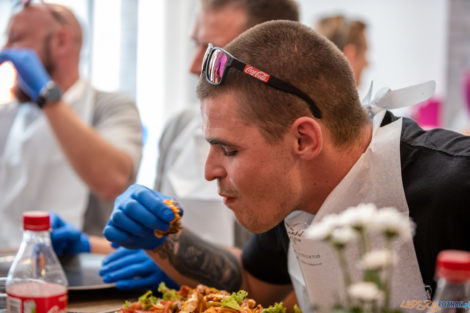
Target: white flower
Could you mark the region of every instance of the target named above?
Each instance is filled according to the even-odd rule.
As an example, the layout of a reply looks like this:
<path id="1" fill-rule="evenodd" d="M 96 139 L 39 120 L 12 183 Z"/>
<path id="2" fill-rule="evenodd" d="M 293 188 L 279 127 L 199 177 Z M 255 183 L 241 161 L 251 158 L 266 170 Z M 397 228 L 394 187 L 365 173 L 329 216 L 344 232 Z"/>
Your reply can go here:
<path id="1" fill-rule="evenodd" d="M 414 231 L 414 224 L 409 220 L 408 216 L 401 213 L 396 209 L 391 207 L 387 207 L 379 210 L 375 216 L 373 222 L 373 228 L 391 237 L 399 236 L 403 238 L 412 235 Z"/>
<path id="2" fill-rule="evenodd" d="M 331 241 L 336 245 L 344 245 L 356 238 L 357 236 L 356 232 L 351 228 L 349 227 L 342 227 L 340 228 L 334 229 L 331 234 Z"/>
<path id="3" fill-rule="evenodd" d="M 334 214 L 325 216 L 319 223 L 313 225 L 306 230 L 305 235 L 306 238 L 316 240 L 326 240 L 331 234 L 334 229 L 338 226 L 339 222 L 338 215 Z"/>
<path id="4" fill-rule="evenodd" d="M 360 204 L 356 207 L 351 207 L 345 210 L 340 216 L 340 223 L 345 226 L 349 226 L 358 229 L 366 229 L 372 222 L 377 210 L 374 204 Z"/>
<path id="5" fill-rule="evenodd" d="M 384 299 L 384 292 L 380 291 L 375 283 L 369 282 L 360 282 L 351 285 L 347 291 L 350 296 L 354 299 L 367 302 L 378 301 Z"/>
<path id="6" fill-rule="evenodd" d="M 390 265 L 395 264 L 397 260 L 395 255 L 391 251 L 387 250 L 375 250 L 365 254 L 362 259 L 361 263 L 361 267 L 366 270 L 375 270 L 384 268 Z"/>

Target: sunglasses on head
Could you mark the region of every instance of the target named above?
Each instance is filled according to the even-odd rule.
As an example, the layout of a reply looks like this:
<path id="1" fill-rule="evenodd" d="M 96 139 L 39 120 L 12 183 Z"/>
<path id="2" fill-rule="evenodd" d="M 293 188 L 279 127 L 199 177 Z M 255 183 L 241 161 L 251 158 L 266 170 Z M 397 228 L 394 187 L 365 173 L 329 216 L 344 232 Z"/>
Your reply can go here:
<path id="1" fill-rule="evenodd" d="M 292 85 L 256 68 L 237 59 L 222 48 L 216 47 L 209 43 L 203 60 L 202 73 L 210 84 L 215 85 L 220 85 L 223 81 L 230 67 L 235 68 L 252 77 L 272 87 L 282 91 L 296 95 L 306 101 L 313 115 L 317 118 L 321 118 L 321 112 L 312 99 L 302 91 Z"/>

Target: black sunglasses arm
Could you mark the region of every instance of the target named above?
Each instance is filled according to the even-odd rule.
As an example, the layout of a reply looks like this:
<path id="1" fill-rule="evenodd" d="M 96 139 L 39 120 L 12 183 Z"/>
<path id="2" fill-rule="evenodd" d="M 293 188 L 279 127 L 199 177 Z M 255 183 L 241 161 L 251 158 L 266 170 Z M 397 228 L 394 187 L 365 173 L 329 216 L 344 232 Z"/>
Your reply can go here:
<path id="1" fill-rule="evenodd" d="M 264 81 L 259 79 L 258 80 L 271 86 L 279 90 L 293 94 L 298 96 L 307 102 L 312 113 L 316 118 L 321 119 L 322 115 L 320 111 L 312 99 L 299 89 L 288 83 L 279 79 L 272 75 L 270 75 L 268 80 Z M 228 65 L 234 67 L 243 72 L 245 72 L 245 67 L 246 69 L 247 64 L 242 62 L 230 55 L 229 54 Z"/>
<path id="2" fill-rule="evenodd" d="M 277 89 L 293 94 L 297 95 L 298 96 L 308 103 L 310 109 L 312 113 L 316 118 L 321 119 L 322 115 L 320 111 L 312 99 L 309 97 L 303 92 L 289 83 L 280 80 L 274 76 L 271 75 L 269 79 L 266 83 Z"/>

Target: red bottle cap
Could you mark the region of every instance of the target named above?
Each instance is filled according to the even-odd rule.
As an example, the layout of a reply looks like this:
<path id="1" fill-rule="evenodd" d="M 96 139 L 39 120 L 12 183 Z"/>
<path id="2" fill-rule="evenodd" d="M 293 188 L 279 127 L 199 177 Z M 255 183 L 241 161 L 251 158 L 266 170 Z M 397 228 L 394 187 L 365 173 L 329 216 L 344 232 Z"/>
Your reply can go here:
<path id="1" fill-rule="evenodd" d="M 439 253 L 437 259 L 436 274 L 438 278 L 444 278 L 450 281 L 455 282 L 462 282 L 470 280 L 470 252 L 457 250 L 444 250 Z"/>
<path id="2" fill-rule="evenodd" d="M 48 231 L 50 228 L 50 220 L 49 213 L 44 211 L 27 211 L 23 213 L 23 230 L 42 231 Z"/>

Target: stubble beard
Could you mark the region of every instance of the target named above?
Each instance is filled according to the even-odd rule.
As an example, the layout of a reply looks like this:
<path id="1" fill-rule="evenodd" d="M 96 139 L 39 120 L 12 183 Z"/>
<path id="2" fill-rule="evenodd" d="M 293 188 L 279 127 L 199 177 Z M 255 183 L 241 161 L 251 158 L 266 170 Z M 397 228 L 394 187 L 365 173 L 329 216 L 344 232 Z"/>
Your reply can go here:
<path id="1" fill-rule="evenodd" d="M 41 61 L 46 71 L 51 78 L 53 76 L 56 67 L 52 57 L 50 46 L 50 42 L 53 34 L 48 34 L 45 38 L 43 42 L 43 50 L 44 60 Z M 32 102 L 32 98 L 20 87 L 18 81 L 17 77 L 17 82 L 13 88 L 13 92 L 16 99 L 21 103 Z"/>

